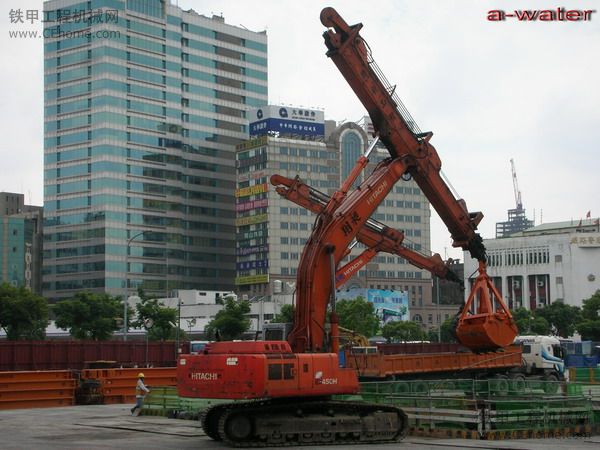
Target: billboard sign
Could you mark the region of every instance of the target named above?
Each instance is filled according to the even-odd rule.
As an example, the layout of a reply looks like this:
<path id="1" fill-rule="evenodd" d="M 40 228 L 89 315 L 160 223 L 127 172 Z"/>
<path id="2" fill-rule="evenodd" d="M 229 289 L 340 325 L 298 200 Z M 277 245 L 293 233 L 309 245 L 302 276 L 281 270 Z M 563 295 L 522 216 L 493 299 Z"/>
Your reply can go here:
<path id="1" fill-rule="evenodd" d="M 382 326 L 391 321 L 406 321 L 410 320 L 408 300 L 408 293 L 406 292 L 392 290 L 366 289 L 358 288 L 345 291 L 336 292 L 336 300 L 352 300 L 361 297 L 372 303 L 376 315 L 379 319 Z"/>
<path id="2" fill-rule="evenodd" d="M 250 131 L 250 136 L 258 136 L 267 134 L 271 132 L 275 132 L 283 134 L 289 134 L 320 137 L 324 137 L 324 112 L 322 111 L 303 108 L 269 105 L 249 111 Z"/>
<path id="3" fill-rule="evenodd" d="M 250 260 L 252 261 L 248 261 L 238 262 L 236 266 L 237 271 L 242 271 L 267 268 L 269 264 L 268 265 L 268 260 Z"/>

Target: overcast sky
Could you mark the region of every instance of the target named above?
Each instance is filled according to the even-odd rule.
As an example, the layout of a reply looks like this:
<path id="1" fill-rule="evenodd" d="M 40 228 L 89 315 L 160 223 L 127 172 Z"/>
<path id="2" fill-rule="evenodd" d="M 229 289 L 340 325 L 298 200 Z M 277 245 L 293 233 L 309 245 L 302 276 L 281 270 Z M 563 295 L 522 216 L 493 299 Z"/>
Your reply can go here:
<path id="1" fill-rule="evenodd" d="M 535 224 L 568 220 L 580 221 L 590 211 L 593 218 L 600 216 L 600 89 L 600 12 L 596 9 L 588 22 L 520 22 L 515 19 L 490 23 L 486 18 L 489 10 L 549 9 L 567 5 L 569 9 L 594 10 L 599 7 L 596 1 L 573 0 L 558 2 L 547 0 L 492 1 L 476 0 L 437 1 L 427 0 L 383 1 L 249 0 L 211 1 L 179 0 L 179 6 L 205 15 L 222 14 L 226 23 L 256 31 L 267 30 L 269 42 L 269 103 L 322 108 L 327 119 L 357 121 L 366 113 L 332 62 L 325 55 L 319 13 L 324 6 L 334 6 L 349 24 L 363 22 L 361 34 L 371 47 L 374 58 L 422 130 L 434 132 L 432 142 L 442 159 L 444 172 L 472 212 L 480 209 L 485 217 L 479 228 L 484 238 L 494 238 L 496 222 L 506 220 L 507 209 L 516 207 L 509 159 L 514 158 L 524 206 Z M 28 203 L 43 204 L 43 39 L 9 39 L 8 30 L 42 28 L 39 22 L 16 27 L 9 19 L 10 9 L 43 10 L 42 1 L 3 1 L 0 25 L 3 58 L 0 109 L 3 137 L 1 141 L 0 191 L 23 192 Z M 432 212 L 432 251 L 463 259 L 460 252 L 452 251 L 448 231 Z"/>

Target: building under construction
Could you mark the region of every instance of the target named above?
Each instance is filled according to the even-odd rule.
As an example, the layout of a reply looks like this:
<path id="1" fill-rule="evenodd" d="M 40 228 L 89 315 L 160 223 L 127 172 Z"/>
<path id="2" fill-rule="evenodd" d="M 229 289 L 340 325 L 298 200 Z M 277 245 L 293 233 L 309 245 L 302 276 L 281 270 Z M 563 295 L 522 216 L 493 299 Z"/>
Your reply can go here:
<path id="1" fill-rule="evenodd" d="M 534 221 L 527 218 L 526 213 L 521 200 L 521 193 L 519 189 L 514 160 L 510 159 L 516 208 L 508 210 L 508 220 L 503 222 L 496 222 L 496 238 L 509 237 L 515 233 L 523 231 L 534 226 Z"/>

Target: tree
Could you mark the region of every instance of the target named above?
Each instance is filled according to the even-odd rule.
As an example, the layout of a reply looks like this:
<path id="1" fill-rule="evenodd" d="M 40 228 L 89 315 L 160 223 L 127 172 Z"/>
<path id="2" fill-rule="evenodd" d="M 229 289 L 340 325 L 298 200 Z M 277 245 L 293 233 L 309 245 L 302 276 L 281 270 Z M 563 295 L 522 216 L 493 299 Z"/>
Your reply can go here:
<path id="1" fill-rule="evenodd" d="M 250 303 L 247 301 L 238 301 L 231 297 L 224 298 L 224 308 L 218 312 L 213 320 L 212 319 L 204 329 L 209 339 L 214 339 L 218 336 L 224 340 L 232 340 L 241 338 L 243 334 L 250 328 L 250 320 L 246 316 L 250 311 Z"/>
<path id="2" fill-rule="evenodd" d="M 520 335 L 527 335 L 531 334 L 540 335 L 546 335 L 550 334 L 551 328 L 549 322 L 544 317 L 538 316 L 534 316 L 531 311 L 523 307 L 519 307 L 516 311 L 510 311 L 516 324 Z"/>
<path id="3" fill-rule="evenodd" d="M 350 300 L 342 300 L 336 303 L 336 312 L 338 317 L 339 325 L 367 337 L 373 336 L 377 334 L 380 326 L 379 321 L 375 314 L 374 308 L 372 303 L 367 301 L 362 297 L 357 297 L 356 299 Z"/>
<path id="4" fill-rule="evenodd" d="M 411 321 L 392 321 L 385 324 L 382 329 L 382 335 L 390 342 L 416 341 L 427 340 L 427 334 L 422 330 L 420 325 Z"/>
<path id="5" fill-rule="evenodd" d="M 577 329 L 584 340 L 600 341 L 600 290 L 597 290 L 590 298 L 583 300 L 582 317 L 583 320 L 577 325 Z"/>
<path id="6" fill-rule="evenodd" d="M 561 302 L 555 302 L 542 308 L 538 309 L 534 312 L 535 317 L 544 317 L 550 325 L 555 335 L 565 338 L 574 334 L 576 328 L 576 324 L 581 321 L 581 309 L 578 307 L 565 304 Z"/>
<path id="7" fill-rule="evenodd" d="M 295 313 L 293 305 L 286 304 L 281 307 L 280 313 L 274 316 L 274 318 L 270 321 L 273 323 L 293 323 Z"/>
<path id="8" fill-rule="evenodd" d="M 120 328 L 116 318 L 121 316 L 123 311 L 123 302 L 120 297 L 113 297 L 107 294 L 95 294 L 87 292 L 79 292 L 71 299 L 60 301 L 54 306 L 53 311 L 56 317 L 56 327 L 63 329 L 68 329 L 71 335 L 77 339 L 107 340 L 111 337 L 112 333 Z"/>
<path id="9" fill-rule="evenodd" d="M 583 300 L 582 318 L 586 320 L 600 320 L 600 290 L 598 290 L 589 298 Z"/>
<path id="10" fill-rule="evenodd" d="M 133 321 L 132 325 L 137 328 L 142 328 L 151 321 L 152 325 L 147 331 L 149 340 L 160 341 L 175 339 L 177 335 L 177 329 L 176 325 L 178 321 L 178 310 L 174 308 L 169 308 L 164 306 L 156 299 L 149 299 L 144 296 L 139 303 L 136 304 L 137 320 Z M 184 333 L 180 329 L 179 334 L 180 338 Z"/>
<path id="11" fill-rule="evenodd" d="M 456 325 L 455 321 L 455 317 L 450 317 L 441 324 L 441 342 L 448 343 L 455 343 L 456 341 L 454 330 L 454 328 Z M 438 342 L 438 329 L 436 328 L 429 331 L 428 336 L 430 341 Z"/>
<path id="12" fill-rule="evenodd" d="M 4 282 L 0 287 L 0 326 L 6 333 L 8 340 L 18 340 L 22 339 L 33 340 L 40 340 L 45 338 L 45 331 L 48 324 L 48 308 L 47 301 L 43 298 L 33 293 L 25 287 L 14 287 Z"/>

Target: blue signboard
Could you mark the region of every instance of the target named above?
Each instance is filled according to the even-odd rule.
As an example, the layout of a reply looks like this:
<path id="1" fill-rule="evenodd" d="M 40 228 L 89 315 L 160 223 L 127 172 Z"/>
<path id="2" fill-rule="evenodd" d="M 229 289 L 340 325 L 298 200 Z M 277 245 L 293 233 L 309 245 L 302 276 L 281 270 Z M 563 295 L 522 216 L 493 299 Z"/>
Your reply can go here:
<path id="1" fill-rule="evenodd" d="M 376 314 L 380 321 L 381 325 L 391 321 L 405 321 L 410 320 L 408 300 L 408 293 L 406 292 L 392 290 L 362 289 L 358 288 L 345 291 L 340 291 L 336 293 L 336 300 L 349 300 L 361 297 L 372 303 Z"/>
<path id="2" fill-rule="evenodd" d="M 250 123 L 250 136 L 259 136 L 274 132 L 274 133 L 308 136 L 323 137 L 325 129 L 324 124 L 324 111 L 308 109 L 301 107 L 292 107 L 268 105 L 262 107 L 250 110 L 248 116 Z"/>
<path id="3" fill-rule="evenodd" d="M 269 118 L 260 121 L 251 123 L 250 126 L 250 135 L 255 136 L 264 135 L 270 132 L 278 132 L 284 134 L 291 134 L 307 136 L 324 136 L 324 124 L 311 122 L 273 118 Z"/>
<path id="4" fill-rule="evenodd" d="M 267 268 L 268 266 L 268 260 L 252 260 L 254 261 L 249 261 L 239 262 L 236 264 L 236 268 L 238 271 L 245 270 L 250 270 L 254 269 Z"/>

